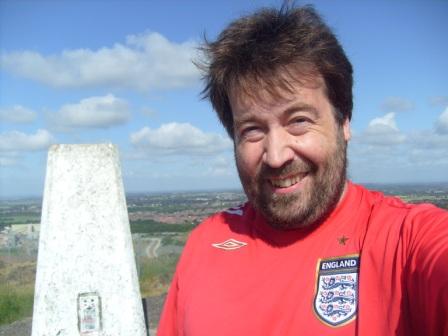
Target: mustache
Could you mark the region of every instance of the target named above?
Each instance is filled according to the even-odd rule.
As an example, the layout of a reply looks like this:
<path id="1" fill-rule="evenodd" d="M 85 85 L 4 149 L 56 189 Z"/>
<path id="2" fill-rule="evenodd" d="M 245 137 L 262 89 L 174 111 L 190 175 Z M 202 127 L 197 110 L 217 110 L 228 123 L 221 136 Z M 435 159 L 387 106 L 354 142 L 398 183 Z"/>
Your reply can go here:
<path id="1" fill-rule="evenodd" d="M 308 173 L 313 173 L 317 171 L 317 165 L 305 159 L 303 160 L 296 160 L 288 162 L 278 168 L 274 168 L 270 166 L 264 164 L 261 168 L 259 173 L 259 177 L 264 178 L 273 178 L 286 176 L 290 175 L 294 175 L 307 172 Z"/>

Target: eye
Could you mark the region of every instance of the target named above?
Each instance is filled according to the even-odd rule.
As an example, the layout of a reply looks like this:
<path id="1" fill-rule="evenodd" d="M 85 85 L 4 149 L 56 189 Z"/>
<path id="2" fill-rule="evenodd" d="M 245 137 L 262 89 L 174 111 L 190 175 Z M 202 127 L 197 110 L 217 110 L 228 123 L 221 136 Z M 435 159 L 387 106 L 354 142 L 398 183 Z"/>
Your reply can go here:
<path id="1" fill-rule="evenodd" d="M 306 123 L 312 121 L 309 118 L 302 116 L 298 117 L 296 117 L 292 119 L 291 119 L 290 123 L 293 124 L 301 124 Z"/>
<path id="2" fill-rule="evenodd" d="M 295 134 L 295 135 L 304 133 L 312 123 L 311 119 L 305 116 L 298 116 L 293 118 L 292 117 L 289 121 L 289 125 L 288 126 L 291 132 L 291 133 Z"/>
<path id="3" fill-rule="evenodd" d="M 239 139 L 245 141 L 253 142 L 258 141 L 262 138 L 263 134 L 263 133 L 262 129 L 258 126 L 254 125 L 250 125 L 243 127 L 239 130 L 238 135 Z"/>

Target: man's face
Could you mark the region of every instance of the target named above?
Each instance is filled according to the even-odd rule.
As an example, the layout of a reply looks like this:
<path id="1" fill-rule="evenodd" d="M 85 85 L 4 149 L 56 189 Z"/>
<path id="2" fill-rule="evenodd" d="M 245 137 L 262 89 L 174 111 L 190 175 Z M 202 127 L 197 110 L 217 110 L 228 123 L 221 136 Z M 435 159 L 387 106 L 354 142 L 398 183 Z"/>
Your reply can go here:
<path id="1" fill-rule="evenodd" d="M 338 125 L 335 119 L 333 108 L 325 94 L 325 87 L 320 77 L 303 85 L 292 82 L 292 93 L 285 92 L 279 100 L 262 89 L 254 97 L 245 95 L 234 90 L 230 93 L 230 100 L 234 121 L 234 141 L 236 162 L 241 182 L 250 202 L 265 218 L 272 227 L 282 229 L 303 228 L 317 223 L 326 217 L 341 198 L 345 187 L 346 169 L 346 143 L 350 137 L 349 123 L 347 119 L 342 126 Z"/>

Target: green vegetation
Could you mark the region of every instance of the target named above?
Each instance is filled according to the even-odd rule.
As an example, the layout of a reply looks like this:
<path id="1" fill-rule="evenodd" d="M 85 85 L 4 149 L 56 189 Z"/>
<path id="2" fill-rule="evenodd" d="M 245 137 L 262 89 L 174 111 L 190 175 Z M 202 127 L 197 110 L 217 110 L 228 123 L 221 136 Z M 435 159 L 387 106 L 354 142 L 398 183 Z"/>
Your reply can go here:
<path id="1" fill-rule="evenodd" d="M 41 205 L 42 203 L 40 199 L 19 199 L 15 200 L 0 200 L 0 230 L 2 230 L 5 226 L 9 226 L 13 224 L 20 224 L 39 223 L 41 214 Z"/>
<path id="2" fill-rule="evenodd" d="M 19 256 L 23 254 L 23 253 L 22 249 L 18 248 L 4 248 L 0 249 L 0 256 Z"/>
<path id="3" fill-rule="evenodd" d="M 168 255 L 164 255 L 153 259 L 145 259 L 140 265 L 140 274 L 139 276 L 141 293 L 143 297 L 160 295 L 167 292 L 169 286 L 176 267 L 179 255 L 172 254 Z"/>
<path id="4" fill-rule="evenodd" d="M 33 307 L 34 291 L 32 286 L 19 287 L 17 286 L 2 286 L 0 289 L 0 325 L 4 324 L 8 324 L 26 317 L 31 316 Z"/>
<path id="5" fill-rule="evenodd" d="M 5 215 L 1 215 L 0 218 L 0 227 L 8 226 L 14 224 L 21 224 L 36 223 L 40 223 L 41 218 L 39 213 L 21 213 L 23 214 Z"/>
<path id="6" fill-rule="evenodd" d="M 128 210 L 129 213 L 138 212 L 152 212 L 168 214 L 175 213 L 180 211 L 191 210 L 191 206 L 187 205 L 181 205 L 173 204 L 171 205 L 161 205 L 147 206 L 129 207 Z"/>
<path id="7" fill-rule="evenodd" d="M 415 194 L 411 194 L 407 195 L 396 195 L 405 202 L 417 204 L 422 203 L 429 203 L 433 204 L 438 207 L 448 210 L 448 195 L 424 195 Z"/>
<path id="8" fill-rule="evenodd" d="M 162 223 L 151 220 L 137 220 L 139 221 L 134 221 L 130 223 L 131 229 L 131 233 L 175 233 L 188 232 L 192 230 L 196 225 L 191 223 L 181 224 L 170 224 Z"/>
<path id="9" fill-rule="evenodd" d="M 177 236 L 166 235 L 168 236 L 164 236 L 161 241 L 162 245 L 180 246 L 184 246 L 186 241 L 186 236 L 182 236 L 180 237 L 176 235 Z"/>
<path id="10" fill-rule="evenodd" d="M 6 262 L 5 259 L 0 259 L 0 324 L 7 324 L 26 317 L 31 316 L 34 296 L 34 283 L 36 267 L 35 262 L 26 261 L 22 262 Z"/>

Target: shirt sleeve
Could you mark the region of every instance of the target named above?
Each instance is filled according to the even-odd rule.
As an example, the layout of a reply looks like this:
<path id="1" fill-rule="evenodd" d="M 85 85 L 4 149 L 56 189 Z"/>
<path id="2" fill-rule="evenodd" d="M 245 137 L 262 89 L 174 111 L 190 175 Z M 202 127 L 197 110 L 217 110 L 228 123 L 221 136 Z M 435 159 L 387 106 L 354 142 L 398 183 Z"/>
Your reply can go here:
<path id="1" fill-rule="evenodd" d="M 412 217 L 410 228 L 411 241 L 410 250 L 410 257 L 408 261 L 407 284 L 407 300 L 414 332 L 418 335 L 448 336 L 448 212 L 443 210 L 432 207 Z"/>

